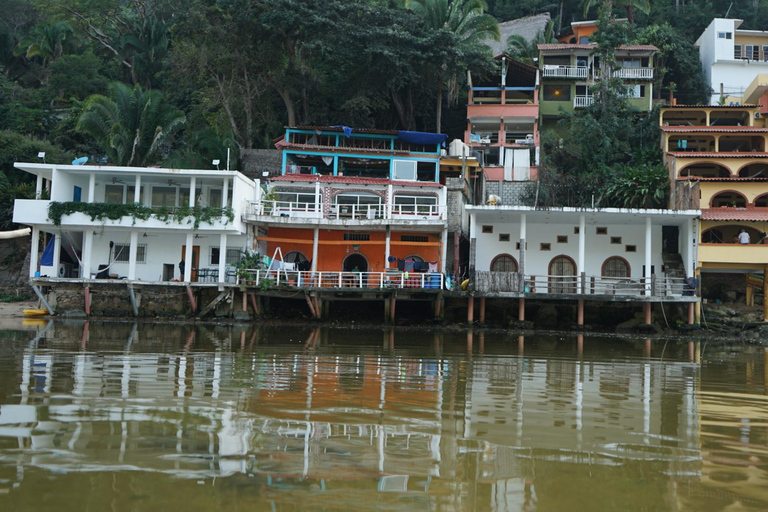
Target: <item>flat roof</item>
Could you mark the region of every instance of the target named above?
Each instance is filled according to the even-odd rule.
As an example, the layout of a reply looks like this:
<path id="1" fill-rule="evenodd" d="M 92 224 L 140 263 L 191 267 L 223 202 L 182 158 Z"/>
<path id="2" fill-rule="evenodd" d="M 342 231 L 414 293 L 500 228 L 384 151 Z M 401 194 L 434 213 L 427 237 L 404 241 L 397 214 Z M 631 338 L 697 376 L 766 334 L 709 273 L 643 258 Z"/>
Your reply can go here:
<path id="1" fill-rule="evenodd" d="M 53 169 L 70 172 L 74 174 L 88 174 L 93 173 L 138 175 L 165 175 L 219 178 L 226 176 L 234 177 L 239 175 L 248 180 L 253 181 L 238 171 L 217 170 L 164 168 L 150 167 L 132 167 L 109 165 L 81 165 L 15 162 L 14 167 L 31 174 L 43 176 L 47 179 L 51 179 Z"/>
<path id="2" fill-rule="evenodd" d="M 698 218 L 701 214 L 700 210 L 635 209 L 607 208 L 578 208 L 572 207 L 548 208 L 521 206 L 495 205 L 477 205 L 465 207 L 470 214 L 475 214 L 481 219 L 493 219 L 499 221 L 509 221 L 519 218 L 522 214 L 526 215 L 527 221 L 542 223 L 563 223 L 570 222 L 578 226 L 579 216 L 586 215 L 586 224 L 599 224 L 644 225 L 646 217 L 651 219 L 653 225 L 671 224 L 679 224 L 686 220 Z"/>

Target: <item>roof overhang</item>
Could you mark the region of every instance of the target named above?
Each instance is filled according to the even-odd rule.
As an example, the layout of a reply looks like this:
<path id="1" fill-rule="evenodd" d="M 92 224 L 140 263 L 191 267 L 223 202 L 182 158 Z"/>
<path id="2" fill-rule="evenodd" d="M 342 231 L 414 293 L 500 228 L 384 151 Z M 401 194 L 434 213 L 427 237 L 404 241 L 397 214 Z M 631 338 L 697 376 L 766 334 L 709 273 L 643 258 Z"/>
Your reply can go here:
<path id="1" fill-rule="evenodd" d="M 53 170 L 62 171 L 78 175 L 86 175 L 91 173 L 117 175 L 125 175 L 160 176 L 167 177 L 168 175 L 177 176 L 211 178 L 216 178 L 220 179 L 227 176 L 234 177 L 242 174 L 237 171 L 213 170 L 196 170 L 165 168 L 145 167 L 131 167 L 104 165 L 69 165 L 15 162 L 14 167 L 28 173 L 41 176 L 47 179 L 51 179 Z"/>
<path id="2" fill-rule="evenodd" d="M 498 206 L 466 206 L 467 212 L 476 216 L 477 222 L 514 222 L 519 221 L 522 215 L 526 215 L 526 222 L 546 224 L 569 224 L 578 225 L 580 216 L 584 214 L 586 223 L 592 225 L 598 224 L 621 225 L 644 225 L 647 217 L 651 219 L 652 225 L 682 225 L 690 219 L 698 218 L 701 214 L 700 210 L 625 209 L 615 208 L 575 208 L 571 207 L 555 208 L 542 208 L 496 205 Z"/>

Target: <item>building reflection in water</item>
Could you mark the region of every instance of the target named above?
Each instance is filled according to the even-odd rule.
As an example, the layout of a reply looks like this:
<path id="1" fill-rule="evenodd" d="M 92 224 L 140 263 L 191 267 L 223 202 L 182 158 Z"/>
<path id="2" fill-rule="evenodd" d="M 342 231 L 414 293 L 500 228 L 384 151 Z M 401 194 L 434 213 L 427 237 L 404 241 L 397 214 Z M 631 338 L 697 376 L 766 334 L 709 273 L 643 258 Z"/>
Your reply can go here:
<path id="1" fill-rule="evenodd" d="M 583 335 L 566 340 L 544 341 L 515 338 L 502 345 L 486 334 L 459 338 L 435 334 L 416 351 L 411 344 L 401 348 L 394 330 L 372 336 L 373 345 L 334 348 L 328 341 L 335 333 L 306 330 L 289 344 L 273 342 L 274 332 L 186 330 L 175 344 L 162 344 L 133 325 L 123 342 L 94 341 L 94 326 L 75 347 L 53 327 L 28 345 L 21 359 L 19 394 L 5 393 L 15 401 L 0 405 L 0 467 L 17 488 L 24 487 L 24 472 L 34 468 L 59 474 L 97 471 L 158 473 L 203 481 L 240 474 L 265 480 L 260 499 L 301 505 L 301 488 L 332 492 L 340 506 L 391 493 L 407 500 L 411 509 L 457 510 L 472 504 L 477 510 L 528 510 L 561 508 L 585 492 L 586 482 L 605 499 L 620 499 L 625 490 L 616 482 L 642 478 L 649 489 L 644 505 L 665 508 L 681 499 L 679 487 L 699 478 L 702 471 L 699 416 L 700 366 L 687 362 L 684 348 L 677 362 L 651 359 L 650 343 L 640 340 L 630 355 L 595 357 Z"/>

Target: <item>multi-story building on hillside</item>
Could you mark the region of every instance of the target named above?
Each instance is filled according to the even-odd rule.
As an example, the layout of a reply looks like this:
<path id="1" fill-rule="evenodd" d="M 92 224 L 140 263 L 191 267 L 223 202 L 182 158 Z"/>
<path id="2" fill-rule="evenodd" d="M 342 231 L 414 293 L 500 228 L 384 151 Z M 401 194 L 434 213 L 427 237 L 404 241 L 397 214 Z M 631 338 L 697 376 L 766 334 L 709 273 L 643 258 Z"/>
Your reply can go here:
<path id="1" fill-rule="evenodd" d="M 602 70 L 599 55 L 595 54 L 596 44 L 590 42 L 590 37 L 596 30 L 595 21 L 572 23 L 574 35 L 567 38 L 567 42 L 538 45 L 539 53 L 539 66 L 541 77 L 540 110 L 540 123 L 544 126 L 551 126 L 561 115 L 562 111 L 573 112 L 577 109 L 589 107 L 595 100 L 591 88 L 602 79 Z M 618 68 L 613 71 L 613 76 L 624 79 L 629 87 L 628 92 L 630 105 L 639 111 L 650 111 L 652 107 L 654 68 L 653 58 L 657 48 L 651 45 L 628 45 L 619 47 L 615 52 Z"/>
<path id="2" fill-rule="evenodd" d="M 749 103 L 745 97 L 746 88 L 760 73 L 768 73 L 768 31 L 748 30 L 739 29 L 744 20 L 715 18 L 699 37 L 695 44 L 699 49 L 702 68 L 710 86 L 711 104 L 728 103 Z"/>
<path id="3" fill-rule="evenodd" d="M 665 161 L 670 171 L 672 208 L 701 209 L 697 266 L 697 273 L 701 274 L 703 297 L 713 293 L 712 298 L 717 298 L 729 291 L 739 296 L 747 290 L 747 301 L 751 302 L 751 288 L 745 288 L 745 275 L 751 273 L 764 274 L 768 260 L 768 246 L 764 237 L 768 229 L 768 129 L 757 105 L 716 106 L 677 105 L 663 108 L 660 114 L 660 120 Z"/>

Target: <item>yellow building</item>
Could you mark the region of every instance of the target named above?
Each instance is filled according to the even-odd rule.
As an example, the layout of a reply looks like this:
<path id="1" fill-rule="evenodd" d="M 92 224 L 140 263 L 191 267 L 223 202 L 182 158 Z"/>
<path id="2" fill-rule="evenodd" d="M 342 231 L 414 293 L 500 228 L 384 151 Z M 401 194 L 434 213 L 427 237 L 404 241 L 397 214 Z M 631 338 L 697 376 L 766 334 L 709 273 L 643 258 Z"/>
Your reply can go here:
<path id="1" fill-rule="evenodd" d="M 701 279 L 703 297 L 724 300 L 743 299 L 753 303 L 753 290 L 746 279 L 749 274 L 763 275 L 768 267 L 768 240 L 764 237 L 768 229 L 768 130 L 759 105 L 712 106 L 676 105 L 663 108 L 660 113 L 661 141 L 665 162 L 670 172 L 672 209 L 698 209 L 702 211 L 697 232 L 699 247 L 696 267 Z M 765 314 L 768 321 L 768 306 Z"/>

